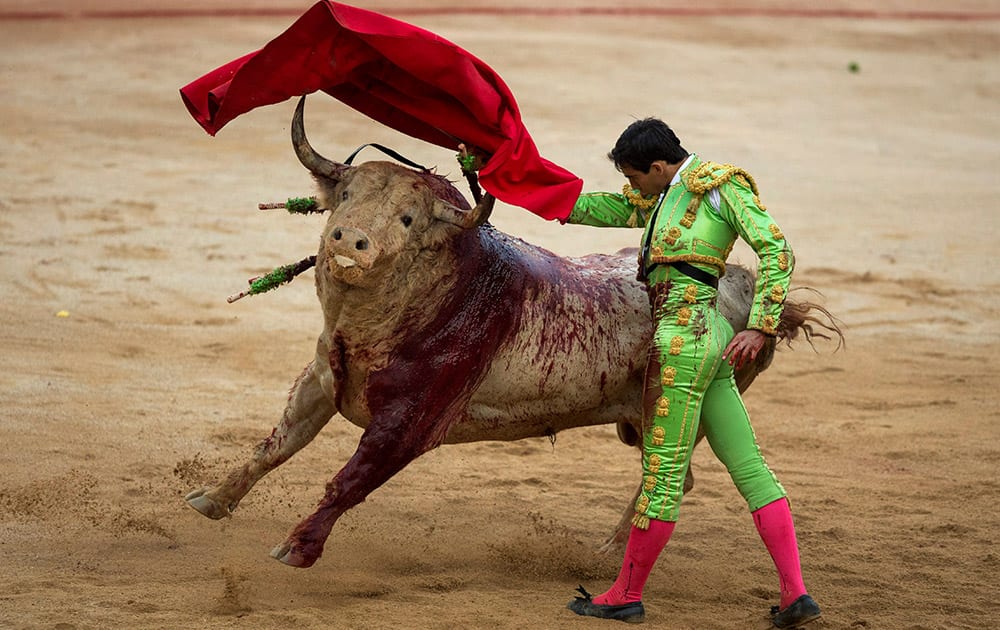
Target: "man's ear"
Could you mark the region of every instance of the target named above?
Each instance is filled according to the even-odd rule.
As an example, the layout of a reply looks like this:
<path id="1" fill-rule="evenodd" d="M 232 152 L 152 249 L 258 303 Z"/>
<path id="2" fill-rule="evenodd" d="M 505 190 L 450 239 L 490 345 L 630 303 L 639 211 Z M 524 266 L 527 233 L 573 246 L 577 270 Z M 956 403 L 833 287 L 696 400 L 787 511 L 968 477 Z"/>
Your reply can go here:
<path id="1" fill-rule="evenodd" d="M 665 172 L 668 165 L 665 160 L 656 160 L 651 163 L 650 168 L 650 173 L 662 174 Z"/>

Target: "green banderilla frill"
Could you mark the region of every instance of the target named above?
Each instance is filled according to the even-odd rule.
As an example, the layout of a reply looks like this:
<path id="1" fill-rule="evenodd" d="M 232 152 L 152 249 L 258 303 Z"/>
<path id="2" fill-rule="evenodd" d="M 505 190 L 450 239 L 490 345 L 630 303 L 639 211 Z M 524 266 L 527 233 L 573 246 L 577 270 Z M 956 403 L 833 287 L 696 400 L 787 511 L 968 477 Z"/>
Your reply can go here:
<path id="1" fill-rule="evenodd" d="M 282 285 L 290 282 L 299 274 L 314 266 L 316 262 L 316 256 L 310 256 L 295 263 L 278 267 L 266 274 L 249 280 L 249 289 L 229 297 L 227 301 L 231 303 L 249 295 L 254 295 L 272 290 Z"/>
<path id="2" fill-rule="evenodd" d="M 284 208 L 291 214 L 299 214 L 322 213 L 324 209 L 318 207 L 318 203 L 316 197 L 297 197 L 295 198 L 289 198 L 286 202 L 266 203 L 259 203 L 257 207 L 261 210 Z"/>

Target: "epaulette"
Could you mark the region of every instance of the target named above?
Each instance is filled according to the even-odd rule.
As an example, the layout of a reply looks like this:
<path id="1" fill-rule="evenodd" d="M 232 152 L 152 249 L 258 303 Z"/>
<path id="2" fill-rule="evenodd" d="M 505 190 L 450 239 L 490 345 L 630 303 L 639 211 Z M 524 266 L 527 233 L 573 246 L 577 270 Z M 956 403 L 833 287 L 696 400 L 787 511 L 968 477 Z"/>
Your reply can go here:
<path id="1" fill-rule="evenodd" d="M 712 189 L 717 188 L 733 178 L 738 182 L 750 188 L 755 196 L 759 194 L 756 184 L 751 175 L 741 168 L 728 164 L 722 164 L 706 161 L 689 170 L 683 175 L 685 187 L 695 195 L 702 195 Z"/>

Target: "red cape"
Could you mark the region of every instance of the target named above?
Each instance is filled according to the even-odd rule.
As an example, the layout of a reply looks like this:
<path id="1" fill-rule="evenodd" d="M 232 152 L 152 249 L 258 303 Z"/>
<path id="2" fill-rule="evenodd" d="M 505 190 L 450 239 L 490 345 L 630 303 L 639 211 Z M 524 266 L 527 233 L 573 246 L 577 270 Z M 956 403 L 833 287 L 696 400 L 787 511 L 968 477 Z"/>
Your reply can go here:
<path id="1" fill-rule="evenodd" d="M 540 156 L 521 120 L 518 106 L 508 87 L 490 67 L 460 47 L 428 31 L 383 15 L 327 0 L 315 4 L 286 31 L 260 49 L 223 65 L 179 90 L 192 116 L 213 136 L 229 121 L 255 108 L 321 90 L 371 118 L 408 135 L 455 151 L 460 141 L 491 157 L 479 172 L 482 187 L 504 202 L 522 207 L 547 219 L 566 219 L 582 189 L 582 179 Z"/>

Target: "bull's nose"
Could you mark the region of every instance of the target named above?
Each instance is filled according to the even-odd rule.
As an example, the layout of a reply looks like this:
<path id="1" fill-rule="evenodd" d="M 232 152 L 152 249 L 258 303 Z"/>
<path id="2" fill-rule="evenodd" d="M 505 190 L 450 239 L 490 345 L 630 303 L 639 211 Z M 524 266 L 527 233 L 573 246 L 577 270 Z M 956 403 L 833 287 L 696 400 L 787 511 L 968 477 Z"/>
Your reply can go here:
<path id="1" fill-rule="evenodd" d="M 341 241 L 346 239 L 348 245 L 353 241 L 353 245 L 355 249 L 360 251 L 367 250 L 370 245 L 369 239 L 362 231 L 351 228 L 344 228 L 336 227 L 330 233 L 331 238 L 335 241 Z"/>

